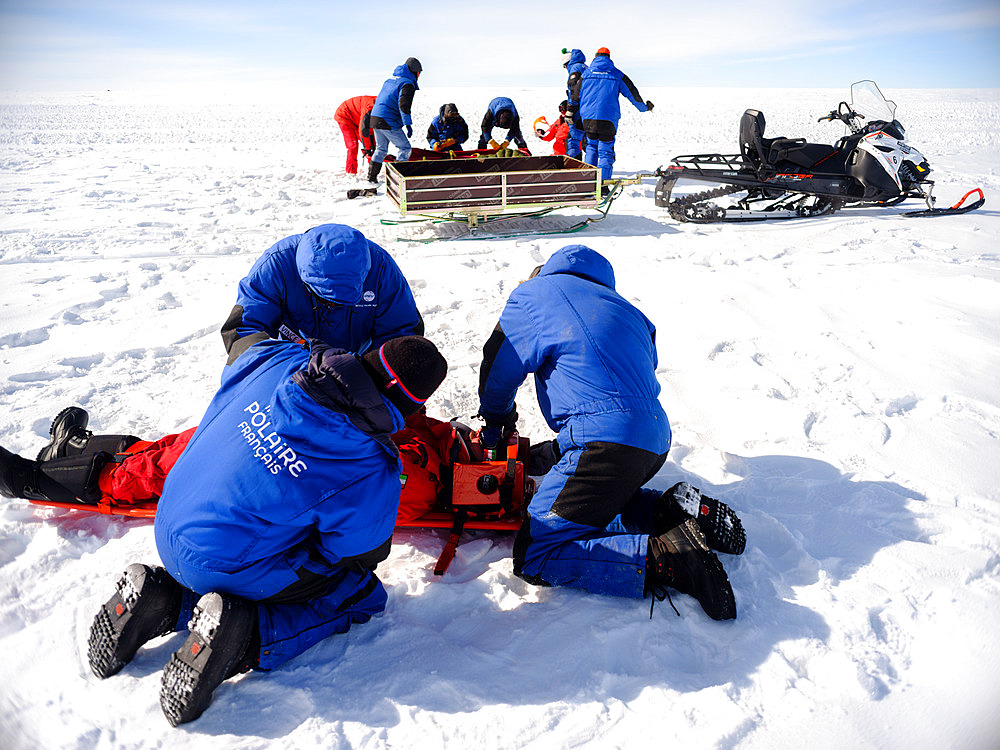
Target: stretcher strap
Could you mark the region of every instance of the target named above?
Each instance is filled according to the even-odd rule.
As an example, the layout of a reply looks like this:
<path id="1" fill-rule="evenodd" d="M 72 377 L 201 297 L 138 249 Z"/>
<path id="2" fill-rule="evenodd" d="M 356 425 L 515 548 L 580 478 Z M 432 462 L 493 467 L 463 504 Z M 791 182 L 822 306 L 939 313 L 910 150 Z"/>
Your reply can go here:
<path id="1" fill-rule="evenodd" d="M 448 540 L 438 560 L 434 569 L 434 575 L 439 576 L 444 574 L 452 561 L 454 557 L 459 539 L 465 524 L 466 518 L 466 513 L 463 509 L 456 513 L 455 519 L 450 532 Z"/>

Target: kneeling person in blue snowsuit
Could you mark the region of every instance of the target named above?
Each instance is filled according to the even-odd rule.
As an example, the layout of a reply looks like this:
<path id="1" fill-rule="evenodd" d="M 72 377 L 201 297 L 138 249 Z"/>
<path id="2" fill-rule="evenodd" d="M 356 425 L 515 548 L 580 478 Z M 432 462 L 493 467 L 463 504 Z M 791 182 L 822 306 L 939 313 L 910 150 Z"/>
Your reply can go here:
<path id="1" fill-rule="evenodd" d="M 461 151 L 469 137 L 468 125 L 454 103 L 448 103 L 441 106 L 438 115 L 433 118 L 427 132 L 427 139 L 430 146 L 434 151 Z"/>
<path id="2" fill-rule="evenodd" d="M 423 67 L 417 58 L 411 57 L 393 70 L 393 77 L 385 81 L 377 97 L 371 115 L 370 121 L 374 134 L 376 145 L 369 168 L 368 178 L 369 182 L 375 182 L 387 154 L 390 141 L 399 150 L 398 161 L 408 161 L 412 147 L 408 140 L 413 135 L 411 111 L 413 97 L 419 88 L 417 81 Z"/>
<path id="3" fill-rule="evenodd" d="M 741 553 L 746 542 L 741 523 L 729 507 L 682 482 L 663 493 L 642 488 L 663 465 L 672 439 L 668 419 L 659 402 L 654 327 L 644 315 L 616 292 L 613 268 L 602 255 L 580 244 L 561 248 L 529 279 L 512 291 L 497 326 L 486 345 L 480 375 L 480 414 L 487 420 L 482 439 L 488 444 L 500 440 L 516 423 L 515 393 L 529 373 L 534 373 L 538 403 L 549 426 L 557 433 L 554 462 L 530 503 L 526 519 L 514 543 L 514 573 L 536 585 L 565 585 L 603 594 L 663 599 L 667 586 L 696 597 L 712 619 L 730 619 L 736 616 L 734 596 L 724 569 L 712 550 Z"/>
<path id="4" fill-rule="evenodd" d="M 477 149 L 495 148 L 506 148 L 512 139 L 518 148 L 527 150 L 527 145 L 521 130 L 519 115 L 513 101 L 506 97 L 495 97 L 489 104 L 481 125 L 481 133 Z M 503 143 L 498 143 L 493 139 L 492 132 L 495 127 L 506 131 Z"/>
<path id="5" fill-rule="evenodd" d="M 326 638 L 383 611 L 388 597 L 374 570 L 388 554 L 400 496 L 400 460 L 390 435 L 403 427 L 405 416 L 417 412 L 445 377 L 447 365 L 433 344 L 422 337 L 395 338 L 361 357 L 314 340 L 307 345 L 271 340 L 254 345 L 225 369 L 221 385 L 185 451 L 167 476 L 153 528 L 163 568 L 131 564 L 117 583 L 117 592 L 96 615 L 90 634 L 88 656 L 92 670 L 102 679 L 119 671 L 147 640 L 191 626 L 188 638 L 164 668 L 159 703 L 173 725 L 196 719 L 211 702 L 213 691 L 226 679 L 251 669 L 271 670 Z"/>
<path id="6" fill-rule="evenodd" d="M 424 325 L 405 277 L 388 252 L 351 227 L 340 224 L 325 224 L 281 240 L 262 254 L 239 284 L 236 304 L 220 331 L 231 363 L 251 345 L 270 338 L 283 338 L 291 340 L 317 338 L 334 347 L 362 353 L 394 337 L 424 334 Z"/>
<path id="7" fill-rule="evenodd" d="M 586 145 L 585 162 L 601 168 L 603 180 L 611 179 L 615 158 L 614 145 L 620 116 L 619 96 L 624 96 L 641 112 L 652 111 L 653 102 L 643 100 L 638 90 L 627 75 L 615 67 L 607 48 L 602 47 L 596 53 L 588 68 L 582 73 L 580 88 L 580 115 L 587 140 Z"/>

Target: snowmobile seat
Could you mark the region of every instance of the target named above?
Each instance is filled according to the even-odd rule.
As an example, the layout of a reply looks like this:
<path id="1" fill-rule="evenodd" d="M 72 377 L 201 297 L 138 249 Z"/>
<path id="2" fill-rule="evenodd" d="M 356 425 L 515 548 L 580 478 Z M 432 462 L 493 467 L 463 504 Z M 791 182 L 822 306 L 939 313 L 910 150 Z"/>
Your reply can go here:
<path id="1" fill-rule="evenodd" d="M 742 156 L 757 168 L 773 168 L 781 161 L 790 159 L 791 154 L 806 147 L 805 139 L 776 138 L 772 139 L 763 137 L 766 125 L 764 115 L 760 111 L 749 109 L 743 114 L 740 125 L 740 144 Z"/>

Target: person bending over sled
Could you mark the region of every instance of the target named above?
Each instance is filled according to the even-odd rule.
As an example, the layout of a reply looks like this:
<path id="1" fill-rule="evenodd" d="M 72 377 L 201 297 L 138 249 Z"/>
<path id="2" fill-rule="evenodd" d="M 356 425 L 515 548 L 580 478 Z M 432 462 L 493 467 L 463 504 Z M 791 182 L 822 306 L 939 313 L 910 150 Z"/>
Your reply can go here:
<path id="1" fill-rule="evenodd" d="M 717 621 L 736 618 L 736 604 L 728 578 L 714 550 L 734 554 L 743 552 L 746 537 L 737 515 L 724 503 L 704 496 L 688 483 L 679 483 L 665 492 L 641 488 L 663 465 L 672 439 L 668 419 L 659 402 L 654 327 L 644 315 L 615 291 L 613 266 L 597 252 L 580 244 L 561 248 L 510 295 L 496 328 L 485 345 L 480 374 L 480 414 L 487 420 L 480 439 L 487 444 L 498 444 L 517 422 L 515 394 L 528 373 L 534 373 L 538 403 L 550 427 L 558 433 L 555 443 L 556 462 L 541 481 L 513 547 L 514 574 L 536 585 L 566 585 L 596 593 L 663 600 L 669 587 L 695 597 L 708 615 Z"/>
<path id="2" fill-rule="evenodd" d="M 511 99 L 504 97 L 496 97 L 489 104 L 481 125 L 481 133 L 477 148 L 484 149 L 489 148 L 502 150 L 507 148 L 511 140 L 515 141 L 516 146 L 527 151 L 527 145 L 521 131 L 519 116 L 516 107 Z M 504 140 L 501 144 L 493 139 L 492 132 L 495 127 L 507 131 Z"/>
<path id="3" fill-rule="evenodd" d="M 343 224 L 325 224 L 281 240 L 270 248 L 255 262 L 247 276 L 240 281 L 236 303 L 220 331 L 231 363 L 248 347 L 262 340 L 280 338 L 293 340 L 317 338 L 335 347 L 362 353 L 394 337 L 424 334 L 424 325 L 407 281 L 391 256 L 357 230 Z"/>
<path id="4" fill-rule="evenodd" d="M 346 174 L 357 174 L 358 143 L 360 142 L 364 157 L 370 162 L 373 153 L 375 148 L 374 137 L 370 124 L 370 115 L 377 97 L 362 95 L 350 98 L 341 103 L 335 112 L 334 119 L 340 127 L 343 135 L 347 152 L 346 161 Z"/>
<path id="5" fill-rule="evenodd" d="M 422 337 L 396 338 L 360 357 L 314 340 L 306 347 L 294 342 L 268 341 L 254 345 L 224 372 L 222 384 L 183 453 L 169 471 L 153 524 L 157 550 L 165 567 L 131 564 L 117 581 L 115 592 L 94 618 L 88 642 L 88 663 L 101 679 L 119 672 L 151 638 L 188 628 L 189 636 L 164 667 L 159 704 L 173 726 L 195 719 L 210 705 L 214 691 L 224 680 L 251 669 L 269 671 L 330 635 L 340 633 L 382 611 L 388 597 L 374 570 L 388 554 L 400 496 L 398 451 L 389 436 L 402 428 L 405 416 L 417 412 L 446 376 L 447 364 L 434 345 Z M 48 470 L 54 462 L 37 464 L 3 451 L 0 455 L 0 490 L 9 495 L 51 490 L 61 476 Z M 74 429 L 53 429 L 54 443 L 65 442 Z"/>

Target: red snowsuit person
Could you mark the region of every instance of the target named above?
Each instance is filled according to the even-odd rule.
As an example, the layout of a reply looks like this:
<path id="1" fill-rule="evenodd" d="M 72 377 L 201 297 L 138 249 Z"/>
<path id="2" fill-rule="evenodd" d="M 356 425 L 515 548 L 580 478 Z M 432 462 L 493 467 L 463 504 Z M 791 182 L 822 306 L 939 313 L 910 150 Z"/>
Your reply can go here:
<path id="1" fill-rule="evenodd" d="M 362 148 L 369 161 L 375 148 L 374 133 L 365 123 L 366 117 L 371 111 L 376 100 L 375 96 L 362 95 L 351 98 L 340 104 L 335 113 L 335 120 L 341 128 L 347 150 L 346 170 L 348 174 L 357 174 L 358 142 L 362 143 Z"/>
<path id="2" fill-rule="evenodd" d="M 553 141 L 553 155 L 567 155 L 567 141 L 569 134 L 569 124 L 561 114 L 556 121 L 552 124 L 544 134 L 539 134 L 540 138 L 545 141 Z"/>

